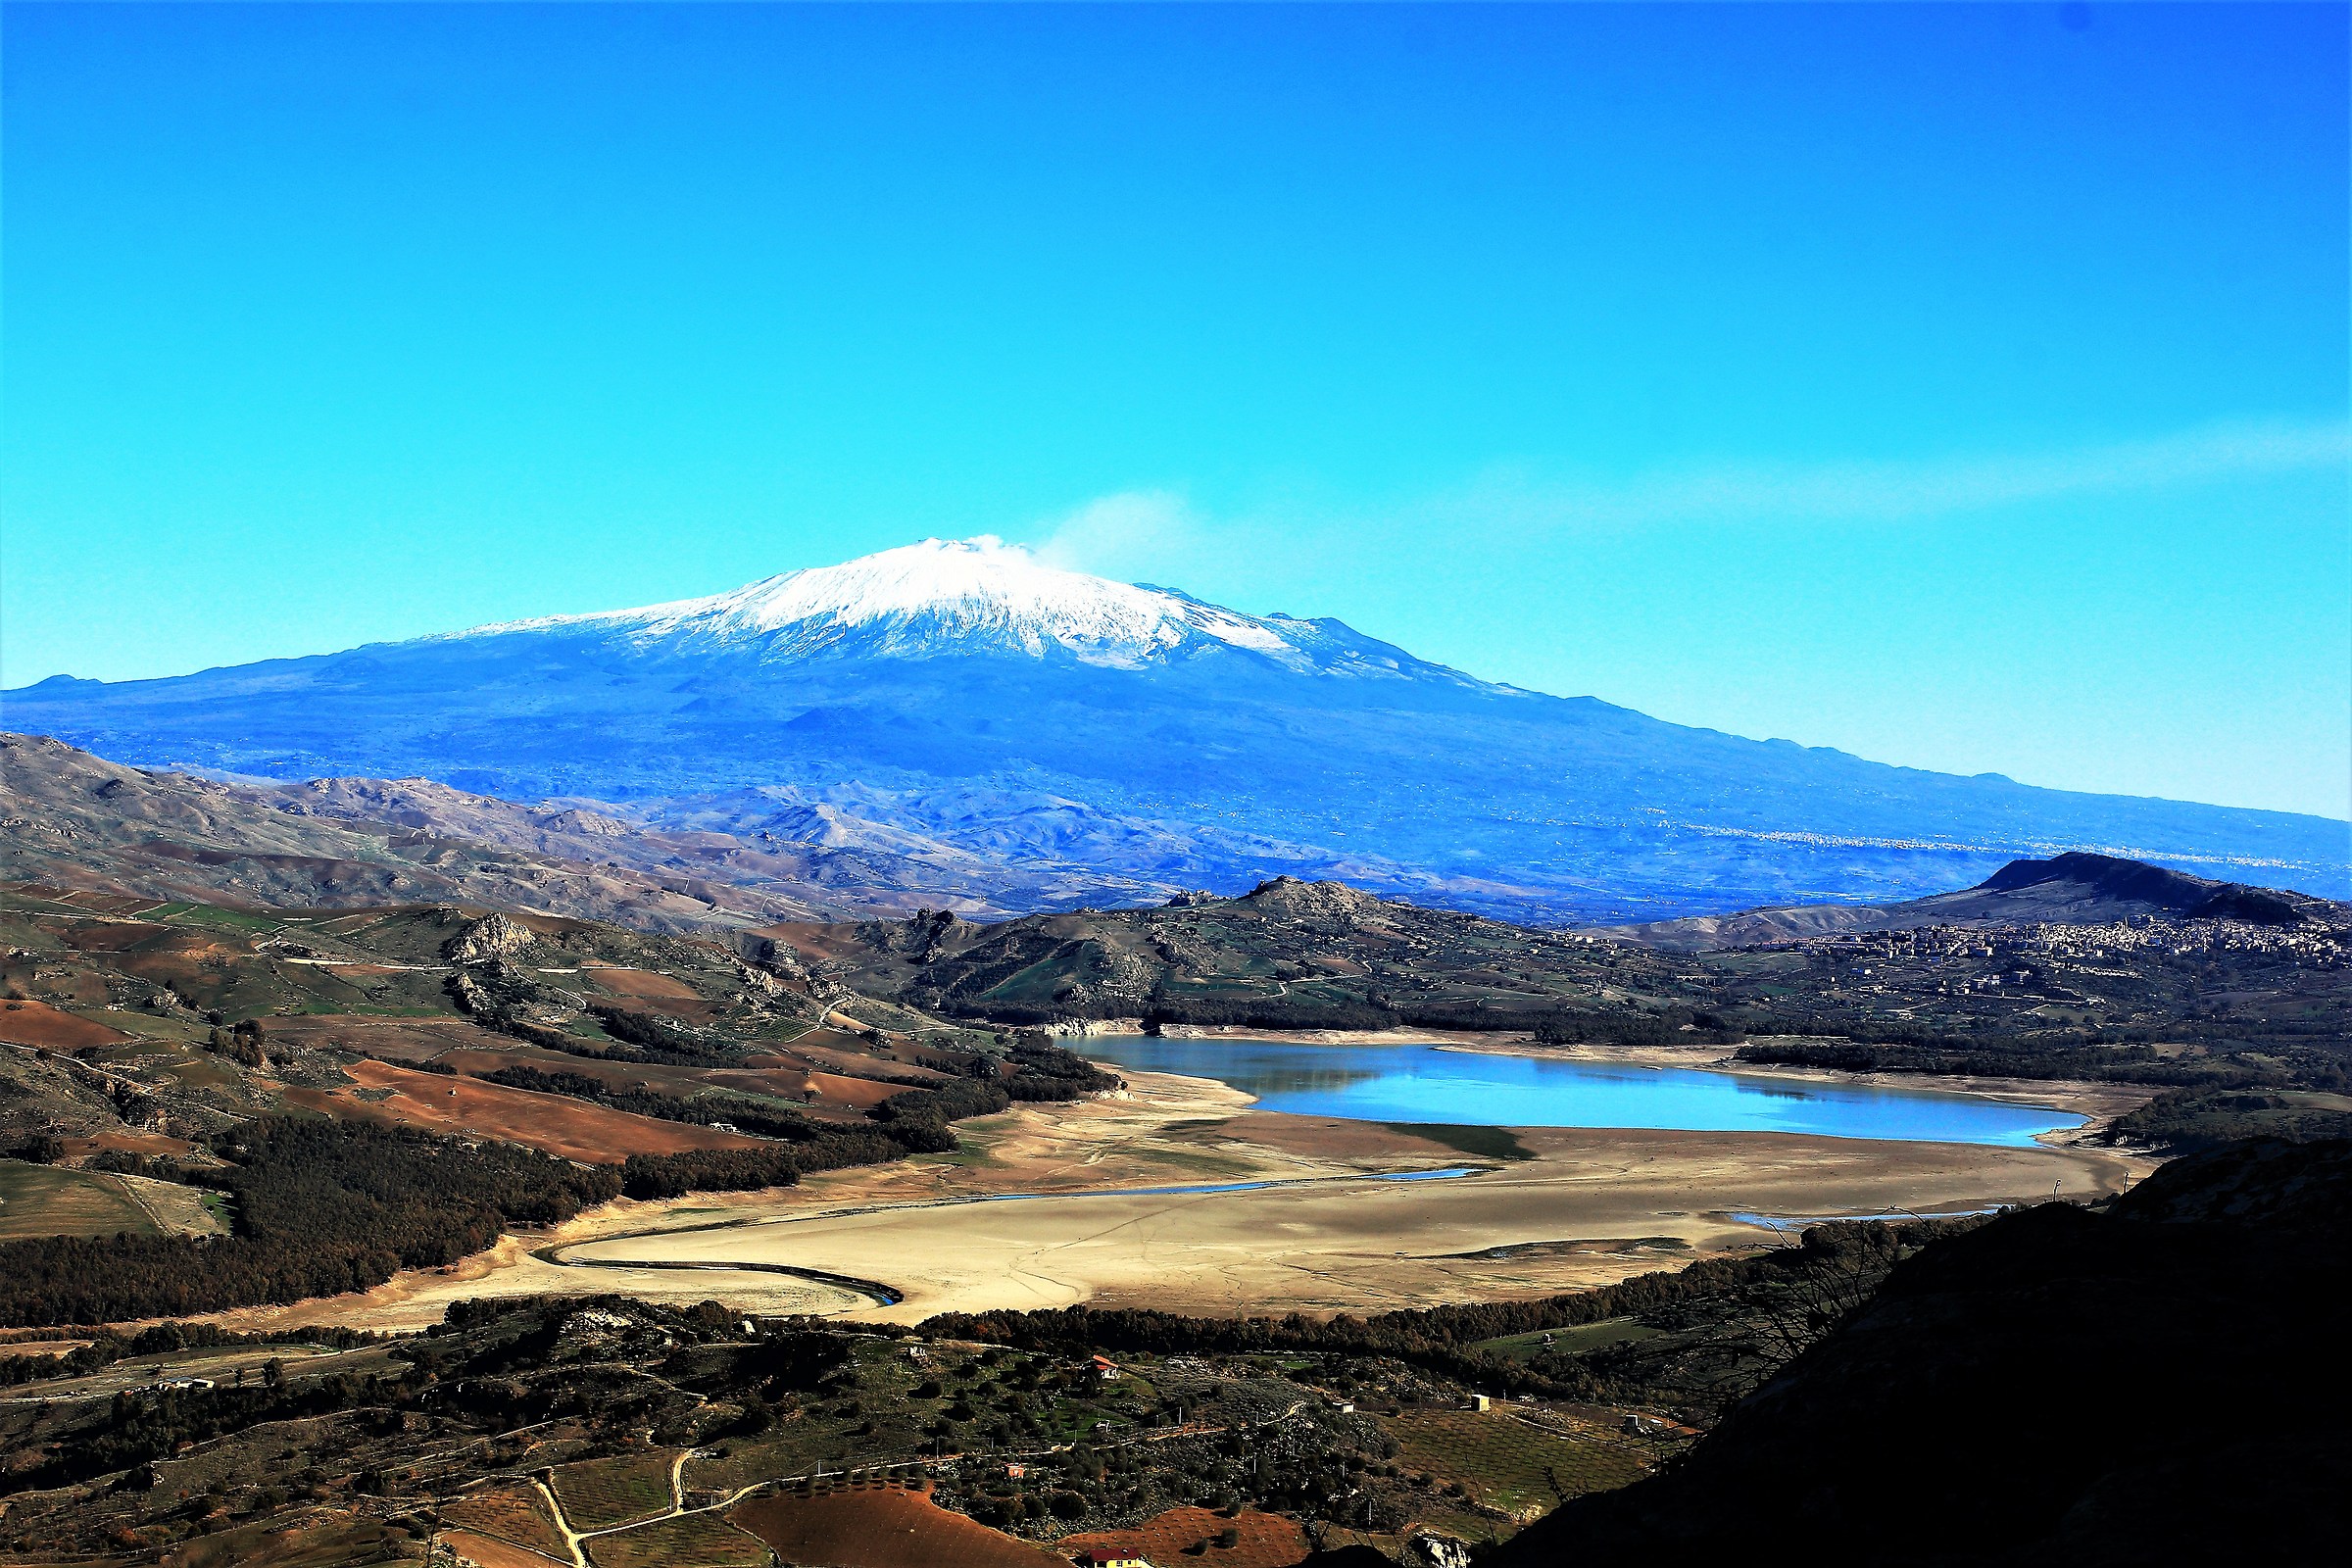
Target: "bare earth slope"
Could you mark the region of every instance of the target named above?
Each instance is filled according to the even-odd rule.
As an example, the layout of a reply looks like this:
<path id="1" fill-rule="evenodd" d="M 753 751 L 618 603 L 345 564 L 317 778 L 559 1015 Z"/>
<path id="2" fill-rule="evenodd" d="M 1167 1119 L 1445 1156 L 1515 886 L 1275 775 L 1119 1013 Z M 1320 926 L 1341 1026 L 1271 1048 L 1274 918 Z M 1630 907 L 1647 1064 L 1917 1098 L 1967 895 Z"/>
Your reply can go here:
<path id="1" fill-rule="evenodd" d="M 676 821 L 651 821 L 649 810 L 570 799 L 523 805 L 421 779 L 321 778 L 280 787 L 124 767 L 47 737 L 0 734 L 9 811 L 0 826 L 0 876 L 65 887 L 114 887 L 151 895 L 318 907 L 426 901 L 460 901 L 591 918 L 663 931 L 944 906 L 992 915 L 1093 899 L 1164 895 L 1164 887 L 1063 870 L 1011 868 L 997 858 L 868 821 L 831 805 L 750 794 L 727 804 L 679 803 Z"/>

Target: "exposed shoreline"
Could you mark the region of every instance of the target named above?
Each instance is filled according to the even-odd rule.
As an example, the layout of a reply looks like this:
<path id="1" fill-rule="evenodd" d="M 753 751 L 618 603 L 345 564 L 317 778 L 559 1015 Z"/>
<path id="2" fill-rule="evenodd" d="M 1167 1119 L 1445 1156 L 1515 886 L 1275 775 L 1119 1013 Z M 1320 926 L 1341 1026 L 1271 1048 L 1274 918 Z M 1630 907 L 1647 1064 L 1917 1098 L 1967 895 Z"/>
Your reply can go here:
<path id="1" fill-rule="evenodd" d="M 816 1174 L 796 1188 L 609 1203 L 546 1232 L 514 1236 L 445 1270 L 410 1271 L 365 1295 L 214 1314 L 224 1326 L 270 1329 L 328 1323 L 378 1329 L 420 1329 L 468 1297 L 616 1293 L 681 1303 L 715 1297 L 742 1310 L 912 1322 L 942 1311 L 1097 1303 L 1210 1313 L 1379 1311 L 1402 1306 L 1556 1294 L 1774 1242 L 1736 1216 L 1945 1211 L 2114 1192 L 2154 1163 L 2127 1152 L 2087 1149 L 1883 1142 L 1793 1134 L 1555 1128 L 1512 1129 L 1527 1159 L 1466 1161 L 1457 1148 L 1383 1124 L 1261 1111 L 1249 1096 L 1214 1081 L 1131 1071 L 1127 1090 L 1087 1102 L 1025 1105 L 959 1125 L 961 1152 Z M 1464 1180 L 1380 1183 L 1325 1180 L 1457 1167 L 1482 1167 Z M 1201 1189 L 1263 1182 L 1252 1191 Z"/>

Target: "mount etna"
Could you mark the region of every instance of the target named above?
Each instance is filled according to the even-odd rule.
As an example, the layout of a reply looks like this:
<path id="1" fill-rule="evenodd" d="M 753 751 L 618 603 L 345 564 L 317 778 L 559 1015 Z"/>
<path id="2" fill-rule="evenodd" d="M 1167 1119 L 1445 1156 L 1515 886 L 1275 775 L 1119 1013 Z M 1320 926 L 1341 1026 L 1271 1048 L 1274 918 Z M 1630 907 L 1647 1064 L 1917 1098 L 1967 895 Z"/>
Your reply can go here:
<path id="1" fill-rule="evenodd" d="M 984 906 L 1066 907 L 1095 890 L 1240 889 L 1276 874 L 1342 879 L 1385 895 L 1542 922 L 1651 919 L 1819 901 L 1891 902 L 1972 883 L 2018 857 L 2083 849 L 2336 897 L 2352 892 L 2346 824 L 2320 817 L 2059 791 L 1884 765 L 1838 752 L 1670 724 L 1589 697 L 1560 698 L 1473 678 L 1329 620 L 1242 614 L 1175 592 L 1054 569 L 1015 547 L 985 539 L 919 543 L 831 567 L 796 571 L 710 598 L 613 612 L 551 617 L 330 654 L 114 684 L 60 676 L 6 694 L 8 728 L 56 736 L 118 762 L 284 779 L 342 774 L 422 779 L 506 800 L 616 803 L 644 827 L 808 841 L 811 811 L 837 839 L 1020 867 L 1024 884 L 991 891 Z"/>

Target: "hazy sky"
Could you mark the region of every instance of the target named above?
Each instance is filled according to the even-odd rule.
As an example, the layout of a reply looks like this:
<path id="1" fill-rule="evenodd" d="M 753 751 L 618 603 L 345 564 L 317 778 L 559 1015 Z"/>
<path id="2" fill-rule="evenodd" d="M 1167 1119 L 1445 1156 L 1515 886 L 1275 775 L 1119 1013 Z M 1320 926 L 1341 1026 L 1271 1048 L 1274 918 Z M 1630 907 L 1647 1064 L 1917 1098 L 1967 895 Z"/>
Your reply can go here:
<path id="1" fill-rule="evenodd" d="M 906 8 L 34 5 L 6 10 L 3 678 L 146 676 L 527 615 L 680 598 L 928 536 L 998 532 L 1106 574 L 1166 582 L 1248 611 L 1327 614 L 1482 675 L 1897 762 L 2071 787 L 2352 814 L 2352 494 L 2347 481 L 2347 10 L 2340 6 Z"/>

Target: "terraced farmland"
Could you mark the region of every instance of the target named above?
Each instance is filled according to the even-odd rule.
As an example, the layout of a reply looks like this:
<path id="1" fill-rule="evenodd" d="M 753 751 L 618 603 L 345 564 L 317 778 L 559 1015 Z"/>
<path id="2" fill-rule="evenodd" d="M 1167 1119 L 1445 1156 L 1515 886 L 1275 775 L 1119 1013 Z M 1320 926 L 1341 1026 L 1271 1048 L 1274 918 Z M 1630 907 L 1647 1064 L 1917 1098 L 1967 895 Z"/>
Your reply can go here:
<path id="1" fill-rule="evenodd" d="M 586 1549 L 595 1568 L 763 1568 L 770 1556 L 762 1542 L 711 1512 L 680 1515 L 588 1542 Z"/>
<path id="2" fill-rule="evenodd" d="M 1398 1462 L 1460 1482 L 1478 1503 L 1517 1516 L 1553 1506 L 1559 1496 L 1610 1490 L 1635 1481 L 1650 1467 L 1642 1451 L 1596 1430 L 1572 1437 L 1502 1411 L 1409 1410 L 1379 1420 L 1399 1445 Z"/>
<path id="3" fill-rule="evenodd" d="M 568 1554 L 536 1488 L 512 1483 L 462 1498 L 443 1510 L 444 1519 L 456 1527 L 528 1548 L 539 1553 L 561 1559 Z"/>
<path id="4" fill-rule="evenodd" d="M 573 1530 L 584 1532 L 606 1529 L 652 1517 L 667 1510 L 672 1503 L 671 1467 L 676 1455 L 674 1449 L 584 1461 L 560 1467 L 554 1474 L 554 1490 Z"/>

